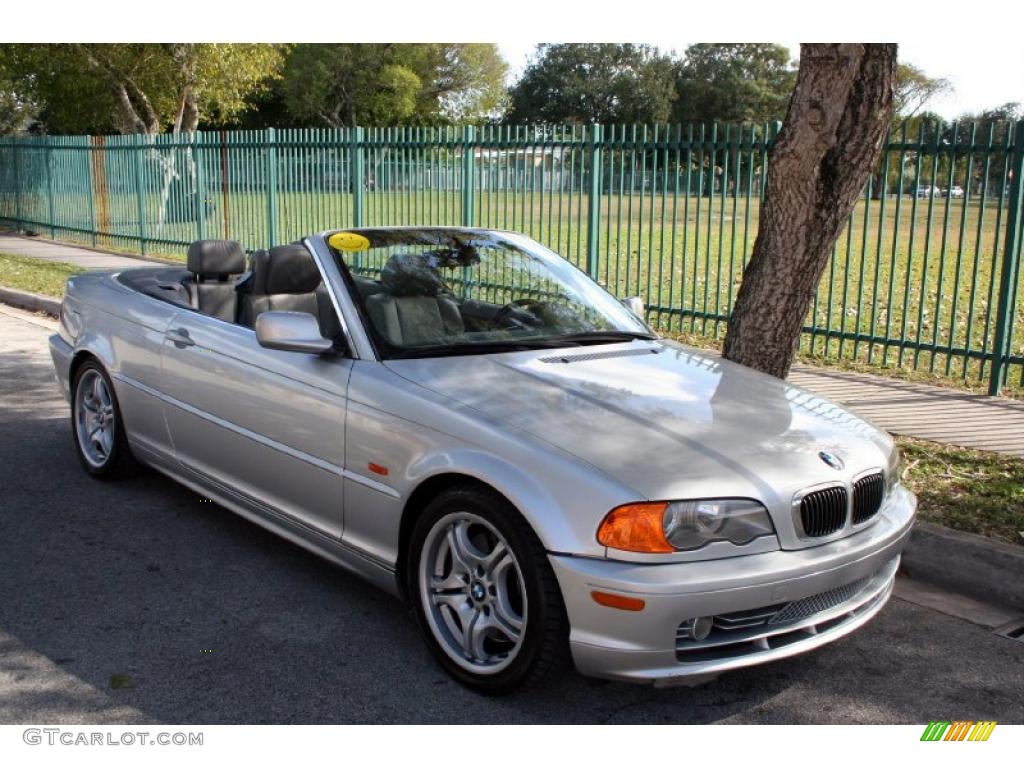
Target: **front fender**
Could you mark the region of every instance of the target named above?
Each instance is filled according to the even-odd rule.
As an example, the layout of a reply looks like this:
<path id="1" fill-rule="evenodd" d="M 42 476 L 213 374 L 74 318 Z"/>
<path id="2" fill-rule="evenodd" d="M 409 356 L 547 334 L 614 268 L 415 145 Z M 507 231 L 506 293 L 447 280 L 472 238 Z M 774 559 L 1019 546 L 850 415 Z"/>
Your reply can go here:
<path id="1" fill-rule="evenodd" d="M 547 551 L 562 553 L 604 555 L 604 548 L 596 541 L 596 527 L 605 513 L 613 507 L 601 508 L 608 503 L 603 494 L 587 481 L 576 485 L 577 500 L 571 500 L 543 483 L 535 473 L 472 446 L 460 448 L 426 456 L 409 467 L 409 479 L 416 487 L 436 476 L 453 473 L 467 476 L 494 488 L 516 507 L 534 530 Z"/>
<path id="2" fill-rule="evenodd" d="M 457 408 L 424 390 L 414 388 L 372 363 L 357 364 L 351 379 L 346 424 L 345 540 L 387 564 L 397 563 L 401 525 L 409 499 L 423 484 L 441 475 L 463 475 L 497 489 L 520 511 L 549 552 L 604 557 L 605 549 L 596 540 L 597 525 L 613 507 L 641 499 L 637 492 L 568 453 L 534 439 L 504 423 L 488 419 L 471 409 Z"/>

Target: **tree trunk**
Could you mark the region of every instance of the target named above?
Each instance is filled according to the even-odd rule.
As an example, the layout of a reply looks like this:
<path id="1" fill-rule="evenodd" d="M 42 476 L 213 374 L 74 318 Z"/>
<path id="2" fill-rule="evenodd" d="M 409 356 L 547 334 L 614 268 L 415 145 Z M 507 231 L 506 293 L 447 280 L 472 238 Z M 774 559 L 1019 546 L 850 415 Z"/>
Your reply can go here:
<path id="1" fill-rule="evenodd" d="M 197 130 L 199 119 L 199 110 L 195 95 L 193 85 L 184 85 L 179 100 L 179 104 L 175 120 L 172 126 L 172 133 L 192 133 Z"/>
<path id="2" fill-rule="evenodd" d="M 896 44 L 802 44 L 798 76 L 785 121 L 769 155 L 768 173 L 757 238 L 728 327 L 724 349 L 724 357 L 781 378 L 788 374 L 806 317 L 832 249 L 878 156 L 891 117 L 896 58 Z"/>

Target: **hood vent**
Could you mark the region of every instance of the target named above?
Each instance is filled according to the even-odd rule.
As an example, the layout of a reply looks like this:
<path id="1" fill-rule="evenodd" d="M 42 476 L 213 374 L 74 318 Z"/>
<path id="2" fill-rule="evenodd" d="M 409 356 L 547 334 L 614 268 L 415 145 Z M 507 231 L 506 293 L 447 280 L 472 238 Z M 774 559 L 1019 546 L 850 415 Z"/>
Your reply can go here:
<path id="1" fill-rule="evenodd" d="M 661 348 L 643 348 L 641 349 L 633 349 L 586 353 L 582 354 L 570 354 L 550 356 L 539 358 L 539 362 L 548 363 L 567 364 L 579 362 L 624 357 L 641 355 L 660 354 Z"/>

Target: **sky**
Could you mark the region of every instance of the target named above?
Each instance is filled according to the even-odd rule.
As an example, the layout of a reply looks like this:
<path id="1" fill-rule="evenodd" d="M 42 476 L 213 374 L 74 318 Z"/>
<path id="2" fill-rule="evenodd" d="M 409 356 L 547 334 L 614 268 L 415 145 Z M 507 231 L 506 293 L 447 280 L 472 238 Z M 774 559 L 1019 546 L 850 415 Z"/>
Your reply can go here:
<path id="1" fill-rule="evenodd" d="M 914 64 L 931 77 L 943 77 L 951 82 L 954 91 L 935 99 L 924 107 L 948 119 L 954 119 L 966 112 L 974 113 L 1012 101 L 1024 104 L 1024 45 L 1002 45 L 982 37 L 976 40 L 966 36 L 953 47 L 946 43 L 936 43 L 920 40 L 899 44 L 899 60 Z M 516 41 L 497 44 L 510 67 L 510 78 L 514 80 L 522 72 L 537 43 Z M 675 50 L 680 55 L 691 42 L 683 42 L 647 40 L 663 50 Z M 799 48 L 799 43 L 783 43 L 795 58 Z"/>

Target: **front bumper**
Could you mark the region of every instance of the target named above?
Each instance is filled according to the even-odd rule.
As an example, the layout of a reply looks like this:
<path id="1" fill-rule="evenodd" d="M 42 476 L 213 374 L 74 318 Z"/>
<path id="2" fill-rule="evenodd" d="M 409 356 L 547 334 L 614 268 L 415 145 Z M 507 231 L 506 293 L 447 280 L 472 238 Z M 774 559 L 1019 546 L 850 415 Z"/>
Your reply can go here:
<path id="1" fill-rule="evenodd" d="M 550 560 L 561 587 L 571 627 L 570 642 L 576 667 L 585 674 L 619 680 L 667 684 L 791 656 L 831 642 L 862 626 L 883 607 L 891 594 L 900 555 L 912 528 L 916 510 L 916 497 L 898 485 L 878 513 L 876 522 L 852 536 L 811 548 L 689 563 L 641 564 L 551 554 Z M 645 606 L 640 612 L 625 611 L 598 605 L 590 595 L 595 590 L 643 599 Z M 684 626 L 687 619 L 716 616 L 715 628 L 705 640 L 690 639 Z"/>

